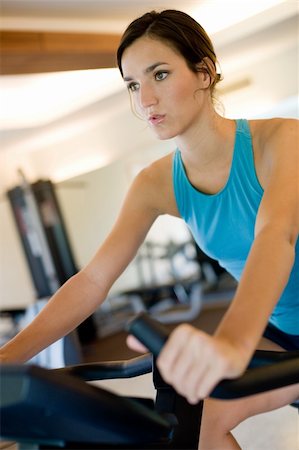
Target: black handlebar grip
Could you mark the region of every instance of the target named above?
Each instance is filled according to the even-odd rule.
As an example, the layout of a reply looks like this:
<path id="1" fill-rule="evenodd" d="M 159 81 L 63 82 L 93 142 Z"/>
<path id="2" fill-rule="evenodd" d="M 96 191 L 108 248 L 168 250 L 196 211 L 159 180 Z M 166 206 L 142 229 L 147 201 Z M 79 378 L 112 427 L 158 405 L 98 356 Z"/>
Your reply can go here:
<path id="1" fill-rule="evenodd" d="M 128 323 L 126 328 L 128 332 L 134 336 L 144 345 L 149 349 L 156 358 L 158 356 L 169 335 L 169 331 L 159 322 L 152 318 L 147 314 L 142 312 L 133 319 Z"/>

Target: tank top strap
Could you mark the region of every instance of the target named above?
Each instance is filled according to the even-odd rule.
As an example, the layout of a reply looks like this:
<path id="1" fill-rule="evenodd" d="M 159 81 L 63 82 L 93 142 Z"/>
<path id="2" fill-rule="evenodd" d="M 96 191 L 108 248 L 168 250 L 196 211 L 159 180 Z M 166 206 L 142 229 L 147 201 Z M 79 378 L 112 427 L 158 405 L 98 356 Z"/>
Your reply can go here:
<path id="1" fill-rule="evenodd" d="M 248 187 L 252 189 L 259 195 L 263 195 L 263 189 L 260 184 L 256 173 L 251 133 L 249 123 L 247 119 L 236 119 L 236 132 L 234 153 L 232 166 L 231 169 L 231 176 L 244 177 L 243 184 L 247 181 Z"/>
<path id="2" fill-rule="evenodd" d="M 243 133 L 249 137 L 251 138 L 251 134 L 248 121 L 247 119 L 237 119 L 236 122 L 236 132 Z"/>

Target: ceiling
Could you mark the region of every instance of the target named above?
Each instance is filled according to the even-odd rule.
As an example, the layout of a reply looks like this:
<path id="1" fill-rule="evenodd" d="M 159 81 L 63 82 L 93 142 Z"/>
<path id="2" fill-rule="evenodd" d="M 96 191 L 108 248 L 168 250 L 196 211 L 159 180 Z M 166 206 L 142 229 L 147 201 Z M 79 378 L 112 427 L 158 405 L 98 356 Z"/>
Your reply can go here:
<path id="1" fill-rule="evenodd" d="M 125 111 L 120 119 L 122 123 L 127 112 L 122 105 L 127 100 L 119 74 L 113 69 L 81 70 L 96 67 L 112 67 L 116 65 L 111 62 L 107 63 L 107 52 L 112 55 L 117 45 L 117 41 L 128 23 L 140 14 L 152 9 L 177 8 L 192 14 L 204 27 L 212 37 L 224 76 L 220 93 L 229 115 L 238 115 L 243 108 L 248 117 L 252 115 L 261 116 L 267 112 L 276 111 L 279 105 L 279 114 L 297 114 L 298 102 L 298 0 L 226 0 L 173 1 L 75 0 L 40 0 L 36 1 L 18 0 L 1 0 L 1 27 L 3 39 L 2 58 L 13 61 L 13 69 L 0 77 L 0 122 L 1 136 L 0 167 L 7 167 L 6 174 L 22 164 L 16 161 L 21 151 L 23 162 L 26 154 L 28 162 L 37 163 L 33 154 L 42 153 L 46 162 L 50 141 L 58 147 L 61 143 L 58 136 L 70 129 L 70 123 L 80 123 L 87 134 L 92 127 L 99 127 L 100 113 L 104 111 L 117 123 L 113 115 L 116 104 Z M 36 42 L 42 35 L 44 47 L 37 49 Z M 5 175 L 6 182 L 0 182 L 0 190 L 12 181 Z M 62 61 L 69 64 L 67 72 L 63 69 Z M 14 40 L 6 41 L 9 32 Z M 37 72 L 37 67 L 43 67 L 42 74 Z M 48 144 L 42 143 L 42 135 Z M 52 37 L 57 38 L 54 45 Z"/>
<path id="2" fill-rule="evenodd" d="M 269 21 L 274 11 L 274 7 L 284 4 L 280 11 L 284 17 L 283 9 L 296 10 L 297 0 L 225 0 L 174 0 L 170 1 L 166 0 L 157 1 L 153 0 L 1 0 L 1 29 L 35 30 L 48 30 L 98 32 L 115 32 L 122 33 L 129 22 L 138 16 L 150 10 L 161 10 L 170 8 L 182 10 L 190 14 L 198 20 L 210 34 L 216 32 L 254 16 L 264 11 L 270 12 Z M 253 30 L 256 27 L 252 23 Z"/>

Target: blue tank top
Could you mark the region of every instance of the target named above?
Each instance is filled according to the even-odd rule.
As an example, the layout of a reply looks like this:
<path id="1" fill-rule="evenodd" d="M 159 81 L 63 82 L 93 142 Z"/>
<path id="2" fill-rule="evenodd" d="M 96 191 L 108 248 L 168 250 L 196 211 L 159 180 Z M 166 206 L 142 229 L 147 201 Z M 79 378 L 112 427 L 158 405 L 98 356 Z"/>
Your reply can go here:
<path id="1" fill-rule="evenodd" d="M 232 162 L 229 177 L 224 187 L 217 194 L 205 194 L 196 189 L 189 181 L 185 170 L 179 149 L 175 151 L 173 161 L 173 180 L 174 190 L 177 206 L 181 216 L 188 226 L 199 247 L 209 256 L 217 260 L 236 280 L 240 280 L 254 237 L 255 222 L 258 210 L 263 194 L 263 190 L 257 178 L 255 169 L 250 130 L 246 119 L 238 119 L 236 123 L 236 134 Z M 296 245 L 296 259 L 287 285 L 270 318 L 270 322 L 281 330 L 290 334 L 299 335 L 299 238 Z"/>

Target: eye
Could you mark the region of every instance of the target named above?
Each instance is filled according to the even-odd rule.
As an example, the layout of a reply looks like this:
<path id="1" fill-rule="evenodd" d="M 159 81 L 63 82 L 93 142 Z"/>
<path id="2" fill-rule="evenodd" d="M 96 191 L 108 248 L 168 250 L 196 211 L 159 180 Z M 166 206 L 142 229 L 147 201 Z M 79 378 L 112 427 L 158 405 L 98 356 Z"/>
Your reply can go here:
<path id="1" fill-rule="evenodd" d="M 156 72 L 155 74 L 155 78 L 157 81 L 161 81 L 165 79 L 168 75 L 169 72 L 167 71 L 161 71 L 163 70 Z"/>
<path id="2" fill-rule="evenodd" d="M 134 92 L 138 90 L 139 88 L 139 83 L 135 82 L 132 82 L 127 85 L 127 89 L 132 92 Z"/>

